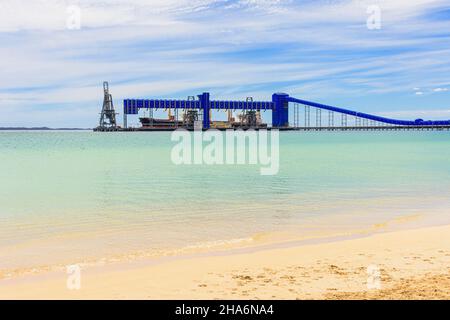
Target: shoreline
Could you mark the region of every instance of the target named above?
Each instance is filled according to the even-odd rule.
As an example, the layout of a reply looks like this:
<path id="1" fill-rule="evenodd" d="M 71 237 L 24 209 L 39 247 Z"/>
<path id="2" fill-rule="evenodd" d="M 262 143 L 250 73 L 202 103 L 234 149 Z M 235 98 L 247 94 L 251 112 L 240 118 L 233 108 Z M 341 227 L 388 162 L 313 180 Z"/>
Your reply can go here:
<path id="1" fill-rule="evenodd" d="M 351 239 L 337 240 L 312 244 L 301 244 L 238 252 L 231 250 L 219 253 L 180 257 L 169 257 L 160 261 L 152 260 L 134 261 L 114 266 L 98 266 L 82 270 L 81 290 L 68 290 L 66 286 L 67 274 L 63 271 L 14 279 L 0 280 L 0 299 L 274 299 L 388 299 L 405 290 L 410 293 L 396 298 L 450 298 L 450 225 L 441 226 L 379 233 Z M 379 268 L 381 279 L 381 290 L 367 290 L 367 268 L 374 265 Z"/>

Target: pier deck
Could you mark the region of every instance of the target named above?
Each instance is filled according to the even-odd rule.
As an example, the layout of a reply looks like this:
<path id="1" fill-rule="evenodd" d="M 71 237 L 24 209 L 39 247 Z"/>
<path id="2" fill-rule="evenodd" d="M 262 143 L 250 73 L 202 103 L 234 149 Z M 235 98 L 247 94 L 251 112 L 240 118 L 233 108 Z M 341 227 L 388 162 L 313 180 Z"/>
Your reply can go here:
<path id="1" fill-rule="evenodd" d="M 222 128 L 214 129 L 219 131 L 234 130 L 271 130 L 276 129 L 280 131 L 445 131 L 450 130 L 450 126 L 370 126 L 366 127 L 360 126 L 349 126 L 345 127 L 339 126 L 341 127 L 294 127 L 272 128 L 271 127 L 265 128 L 241 128 L 237 129 L 227 128 Z M 195 131 L 191 128 L 174 127 L 172 128 L 158 128 L 144 127 L 136 128 L 130 127 L 128 128 L 111 128 L 102 130 L 97 128 L 93 131 L 111 132 L 115 131 L 120 132 L 170 132 L 179 129 L 184 129 L 190 131 Z M 209 129 L 203 129 L 204 131 Z"/>

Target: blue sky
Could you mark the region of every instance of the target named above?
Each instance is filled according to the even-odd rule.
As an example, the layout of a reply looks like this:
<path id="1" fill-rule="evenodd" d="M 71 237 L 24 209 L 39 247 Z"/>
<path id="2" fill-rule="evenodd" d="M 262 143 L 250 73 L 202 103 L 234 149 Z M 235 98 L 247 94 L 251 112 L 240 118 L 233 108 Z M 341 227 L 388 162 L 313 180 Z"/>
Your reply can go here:
<path id="1" fill-rule="evenodd" d="M 437 0 L 307 1 L 281 0 L 108 0 L 101 1 L 81 0 L 75 1 L 53 0 L 1 0 L 0 5 L 0 126 L 15 126 L 92 127 L 96 125 L 102 100 L 102 81 L 109 80 L 116 107 L 121 110 L 122 98 L 161 97 L 182 98 L 206 91 L 211 92 L 212 98 L 244 99 L 248 96 L 267 101 L 273 92 L 286 92 L 296 97 L 382 115 L 408 119 L 450 119 L 450 2 Z M 367 7 L 377 5 L 381 11 L 381 30 L 368 30 L 366 23 L 368 18 Z M 73 30 L 67 29 L 68 7 L 74 5 L 81 9 L 81 29 Z"/>

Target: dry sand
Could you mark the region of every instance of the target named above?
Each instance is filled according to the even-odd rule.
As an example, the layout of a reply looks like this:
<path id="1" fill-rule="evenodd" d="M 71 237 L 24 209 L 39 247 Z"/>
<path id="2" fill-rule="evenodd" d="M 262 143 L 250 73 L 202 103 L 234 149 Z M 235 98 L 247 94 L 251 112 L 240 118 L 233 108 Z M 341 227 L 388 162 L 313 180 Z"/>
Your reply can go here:
<path id="1" fill-rule="evenodd" d="M 275 248 L 243 253 L 230 252 L 226 254 L 131 262 L 126 264 L 82 269 L 81 290 L 68 290 L 66 286 L 67 274 L 59 272 L 16 279 L 0 280 L 0 299 L 199 299 L 450 299 L 450 226 L 437 227 L 378 234 L 363 238 L 310 245 Z M 381 289 L 367 289 L 368 278 L 367 267 L 372 266 L 379 268 Z"/>

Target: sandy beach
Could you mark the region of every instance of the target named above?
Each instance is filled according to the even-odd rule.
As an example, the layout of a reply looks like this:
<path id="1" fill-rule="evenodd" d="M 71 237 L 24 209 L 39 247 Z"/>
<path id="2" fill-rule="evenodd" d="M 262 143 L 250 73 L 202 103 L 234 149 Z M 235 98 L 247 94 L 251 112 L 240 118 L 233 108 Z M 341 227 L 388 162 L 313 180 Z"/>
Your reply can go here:
<path id="1" fill-rule="evenodd" d="M 428 228 L 377 234 L 362 238 L 307 245 L 287 245 L 283 247 L 241 252 L 232 252 L 166 259 L 158 259 L 82 269 L 80 290 L 67 290 L 67 276 L 66 272 L 56 272 L 0 281 L 0 299 L 446 299 L 450 298 L 450 225 Z"/>

